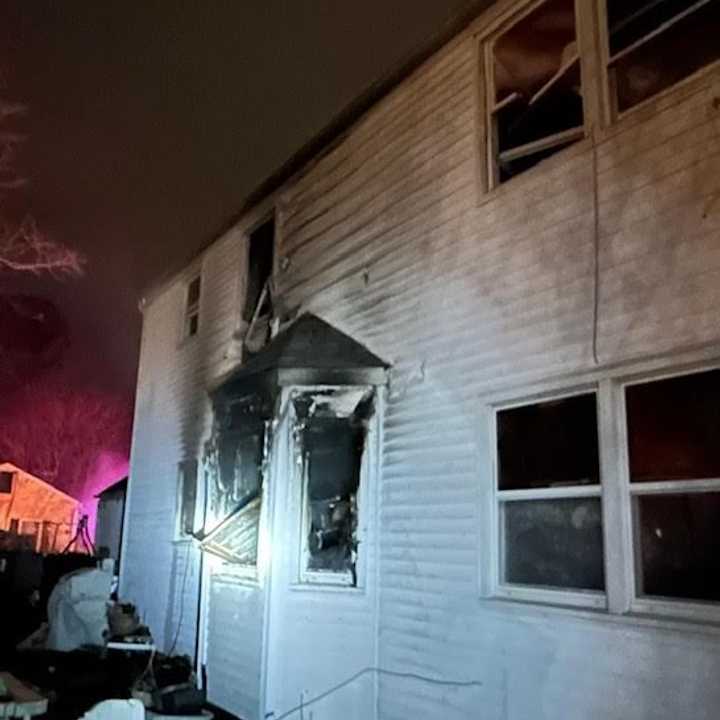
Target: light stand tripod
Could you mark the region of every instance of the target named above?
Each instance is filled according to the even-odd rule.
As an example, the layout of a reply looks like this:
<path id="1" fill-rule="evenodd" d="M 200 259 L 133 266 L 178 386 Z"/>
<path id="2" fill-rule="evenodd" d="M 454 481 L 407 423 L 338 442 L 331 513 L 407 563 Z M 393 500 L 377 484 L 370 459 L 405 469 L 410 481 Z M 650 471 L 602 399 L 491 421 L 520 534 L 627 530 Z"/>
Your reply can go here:
<path id="1" fill-rule="evenodd" d="M 80 543 L 83 545 L 87 553 L 94 556 L 96 552 L 92 539 L 90 537 L 88 529 L 88 514 L 82 515 L 78 523 L 77 529 L 75 534 L 69 542 L 62 552 L 62 554 L 66 554 L 75 545 L 77 550 Z"/>

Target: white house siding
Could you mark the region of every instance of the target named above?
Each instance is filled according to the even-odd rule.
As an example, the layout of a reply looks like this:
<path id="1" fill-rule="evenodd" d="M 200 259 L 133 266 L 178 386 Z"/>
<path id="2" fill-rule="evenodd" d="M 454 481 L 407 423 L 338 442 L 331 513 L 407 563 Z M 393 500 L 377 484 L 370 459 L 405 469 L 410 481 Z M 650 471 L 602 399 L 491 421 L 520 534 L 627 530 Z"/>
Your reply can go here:
<path id="1" fill-rule="evenodd" d="M 211 417 L 207 389 L 209 381 L 224 370 L 224 357 L 233 331 L 243 257 L 239 233 L 229 233 L 222 241 L 215 244 L 202 260 L 202 289 L 200 331 L 196 337 L 181 342 L 181 329 L 186 283 L 201 266 L 194 266 L 144 309 L 143 340 L 140 361 L 125 537 L 125 548 L 121 582 L 123 596 L 137 605 L 160 647 L 166 651 L 175 643 L 176 651 L 194 656 L 198 594 L 198 553 L 185 542 L 174 542 L 177 495 L 178 463 L 187 458 L 200 457 L 203 443 L 209 432 Z"/>
<path id="2" fill-rule="evenodd" d="M 207 611 L 207 666 L 208 696 L 213 703 L 246 720 L 255 720 L 258 716 L 260 698 L 264 604 L 264 595 L 258 587 L 217 573 L 212 578 Z"/>
<path id="3" fill-rule="evenodd" d="M 287 466 L 289 428 L 286 421 L 277 430 L 281 441 L 276 444 L 273 460 L 276 464 L 272 477 L 274 497 L 275 519 L 272 535 L 272 575 L 268 625 L 266 713 L 274 712 L 276 717 L 322 693 L 330 686 L 344 681 L 351 675 L 373 666 L 376 660 L 377 543 L 375 478 L 371 472 L 363 478 L 359 499 L 360 504 L 359 531 L 361 557 L 358 563 L 358 588 L 299 585 L 299 551 L 298 540 L 301 536 L 301 483 L 292 466 Z M 367 720 L 375 715 L 375 677 L 367 673 L 340 693 L 323 700 L 307 710 L 309 717 L 343 718 L 347 720 Z M 366 447 L 368 464 L 377 465 L 377 428 L 373 426 L 369 431 Z"/>
<path id="4" fill-rule="evenodd" d="M 717 305 L 720 293 L 720 113 L 712 101 L 720 95 L 718 72 L 690 83 L 596 134 L 530 171 L 485 195 L 478 188 L 475 51 L 472 38 L 452 42 L 361 119 L 346 137 L 279 193 L 277 202 L 282 272 L 277 284 L 287 307 L 314 311 L 393 364 L 383 424 L 382 466 L 379 481 L 378 562 L 368 574 L 368 602 L 338 591 L 295 591 L 273 584 L 269 684 L 275 713 L 370 665 L 401 672 L 481 682 L 481 687 L 447 688 L 408 678 L 379 677 L 379 718 L 480 718 L 511 720 L 565 718 L 712 718 L 720 707 L 720 636 L 708 627 L 482 600 L 480 569 L 488 555 L 482 528 L 482 490 L 491 486 L 482 421 L 486 396 L 594 368 L 644 357 L 718 343 Z M 201 338 L 192 346 L 176 349 L 177 332 L 168 320 L 178 316 L 183 300 L 179 284 L 166 290 L 146 309 L 131 487 L 125 589 L 144 608 L 153 627 L 163 627 L 169 598 L 176 463 L 184 443 L 194 449 L 207 428 L 205 384 L 217 369 L 236 314 L 237 246 L 226 237 L 207 252 L 204 262 Z M 210 594 L 207 639 L 211 700 L 250 718 L 258 696 L 261 644 L 259 597 L 240 584 L 216 579 Z M 369 701 L 371 687 L 355 684 L 313 709 L 315 718 L 346 716 Z M 272 530 L 292 553 L 290 525 Z M 158 568 L 152 592 L 145 584 L 147 562 Z M 274 548 L 274 561 L 282 563 L 282 548 Z"/>
<path id="5" fill-rule="evenodd" d="M 716 79 L 687 85 L 647 111 L 640 110 L 597 139 L 597 156 L 589 139 L 485 196 L 476 191 L 472 40 L 453 46 L 414 75 L 359 123 L 346 140 L 320 160 L 281 197 L 283 254 L 291 262 L 280 283 L 288 305 L 316 312 L 394 364 L 385 418 L 380 517 L 379 665 L 386 669 L 484 683 L 480 688 L 446 688 L 408 679 L 380 677 L 378 705 L 380 718 L 644 718 L 715 717 L 720 709 L 720 690 L 714 679 L 720 669 L 720 640 L 710 629 L 678 630 L 662 625 L 514 607 L 481 600 L 479 569 L 489 550 L 481 545 L 481 486 L 489 487 L 481 427 L 484 394 L 593 368 L 595 256 L 598 260 L 597 355 L 601 365 L 718 342 L 717 308 L 720 297 L 720 114 L 712 102 L 720 90 Z M 328 658 L 330 686 L 338 672 L 334 658 Z"/>

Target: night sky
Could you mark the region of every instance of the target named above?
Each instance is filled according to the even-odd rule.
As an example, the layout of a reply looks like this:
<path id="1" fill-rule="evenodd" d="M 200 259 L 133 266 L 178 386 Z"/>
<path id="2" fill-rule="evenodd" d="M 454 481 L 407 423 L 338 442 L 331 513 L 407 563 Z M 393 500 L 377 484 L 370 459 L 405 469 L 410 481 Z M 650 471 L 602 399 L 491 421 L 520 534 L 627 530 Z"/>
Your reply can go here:
<path id="1" fill-rule="evenodd" d="M 78 281 L 0 276 L 0 292 L 23 292 L 50 299 L 59 307 L 68 328 L 68 341 L 57 366 L 66 387 L 103 392 L 129 407 L 133 397 L 140 327 L 137 303 L 147 285 L 170 267 L 175 267 L 216 234 L 247 195 L 374 81 L 408 58 L 427 39 L 476 1 L 468 0 L 367 0 L 360 2 L 319 0 L 101 1 L 0 0 L 0 62 L 4 95 L 30 106 L 21 128 L 29 137 L 21 156 L 22 169 L 33 181 L 17 210 L 31 212 L 51 237 L 82 250 L 89 257 L 86 276 Z"/>

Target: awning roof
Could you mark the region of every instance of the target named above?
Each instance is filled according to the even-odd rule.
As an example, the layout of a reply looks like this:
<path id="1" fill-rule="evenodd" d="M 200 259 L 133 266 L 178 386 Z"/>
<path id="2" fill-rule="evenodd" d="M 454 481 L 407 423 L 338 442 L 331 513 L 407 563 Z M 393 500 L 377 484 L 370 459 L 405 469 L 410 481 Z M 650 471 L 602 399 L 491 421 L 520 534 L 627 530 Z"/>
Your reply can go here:
<path id="1" fill-rule="evenodd" d="M 222 378 L 213 388 L 212 393 L 239 390 L 252 380 L 268 379 L 278 385 L 307 384 L 346 384 L 359 383 L 382 384 L 385 380 L 385 371 L 389 365 L 361 344 L 315 315 L 307 313 L 303 315 L 282 331 L 262 350 L 248 359 L 245 363 Z"/>

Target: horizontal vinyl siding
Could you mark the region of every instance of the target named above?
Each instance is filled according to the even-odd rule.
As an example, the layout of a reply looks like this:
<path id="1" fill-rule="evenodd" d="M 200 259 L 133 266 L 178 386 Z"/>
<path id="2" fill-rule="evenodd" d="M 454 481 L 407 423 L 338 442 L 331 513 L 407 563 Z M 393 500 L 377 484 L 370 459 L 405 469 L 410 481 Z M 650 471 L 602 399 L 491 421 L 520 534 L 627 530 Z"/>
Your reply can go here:
<path id="1" fill-rule="evenodd" d="M 275 645 L 269 649 L 278 712 L 375 662 L 390 670 L 456 680 L 479 680 L 481 686 L 453 687 L 384 676 L 378 679 L 380 719 L 471 718 L 510 720 L 569 718 L 713 718 L 720 706 L 718 636 L 656 626 L 479 600 L 480 568 L 490 550 L 481 543 L 482 488 L 490 487 L 482 411 L 485 396 L 594 367 L 624 360 L 720 342 L 717 308 L 720 292 L 720 113 L 712 106 L 720 85 L 716 74 L 663 98 L 654 110 L 640 109 L 594 140 L 586 139 L 484 196 L 478 190 L 473 40 L 454 42 L 407 79 L 279 194 L 277 205 L 282 271 L 275 280 L 284 308 L 315 312 L 392 363 L 383 427 L 375 551 L 362 598 L 330 592 L 296 592 L 273 585 Z M 230 233 L 204 255 L 201 337 L 177 349 L 177 319 L 183 300 L 181 283 L 169 288 L 146 310 L 133 457 L 124 588 L 168 646 L 179 615 L 180 550 L 171 544 L 177 463 L 183 452 L 197 453 L 210 427 L 205 386 L 231 363 L 224 358 L 236 319 L 239 238 Z M 261 593 L 216 576 L 209 592 L 208 664 L 210 700 L 239 715 L 253 719 L 259 691 L 262 627 Z M 365 678 L 311 709 L 317 719 L 371 713 L 373 686 Z M 274 562 L 298 548 L 294 530 L 273 551 Z M 152 589 L 144 585 L 148 566 L 158 578 Z M 193 634 L 180 624 L 184 644 Z"/>
<path id="2" fill-rule="evenodd" d="M 258 715 L 262 649 L 263 609 L 263 595 L 257 587 L 219 576 L 212 576 L 207 610 L 208 616 L 207 663 L 208 675 L 208 697 L 212 703 L 229 711 L 244 720 L 256 720 Z"/>
<path id="3" fill-rule="evenodd" d="M 173 284 L 144 310 L 143 345 L 140 364 L 126 531 L 127 553 L 123 561 L 122 593 L 125 598 L 135 603 L 160 647 L 166 651 L 174 644 L 177 652 L 194 656 L 198 597 L 199 553 L 186 543 L 174 543 L 178 463 L 185 458 L 201 458 L 203 442 L 209 434 L 211 418 L 207 389 L 209 384 L 227 368 L 225 357 L 235 325 L 238 286 L 242 257 L 239 233 L 231 233 L 208 251 L 202 262 L 202 289 L 199 333 L 183 342 L 180 334 L 185 298 L 185 284 L 194 272 Z"/>
<path id="4" fill-rule="evenodd" d="M 493 481 L 485 475 L 482 398 L 488 392 L 594 367 L 593 352 L 596 256 L 598 260 L 597 355 L 603 364 L 719 340 L 716 305 L 720 291 L 718 115 L 710 112 L 713 89 L 685 92 L 654 115 L 630 118 L 596 145 L 589 138 L 485 196 L 477 197 L 472 42 L 456 45 L 419 72 L 355 127 L 347 140 L 315 163 L 282 198 L 282 253 L 290 262 L 278 285 L 288 306 L 316 312 L 393 364 L 385 418 L 380 487 L 379 662 L 383 668 L 457 680 L 480 680 L 482 687 L 448 688 L 410 679 L 380 678 L 380 718 L 639 718 L 712 717 L 720 703 L 720 694 L 711 678 L 720 665 L 720 648 L 714 638 L 530 612 L 520 623 L 505 612 L 487 610 L 479 598 L 481 547 L 480 524 L 481 487 Z"/>

